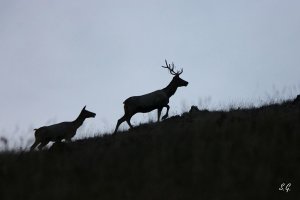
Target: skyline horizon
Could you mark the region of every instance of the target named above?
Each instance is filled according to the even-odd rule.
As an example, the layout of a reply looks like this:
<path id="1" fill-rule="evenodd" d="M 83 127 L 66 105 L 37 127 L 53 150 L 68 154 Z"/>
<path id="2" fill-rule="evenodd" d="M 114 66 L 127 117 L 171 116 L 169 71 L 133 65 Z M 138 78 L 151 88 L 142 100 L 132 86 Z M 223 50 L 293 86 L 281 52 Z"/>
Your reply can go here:
<path id="1" fill-rule="evenodd" d="M 287 101 L 291 101 L 295 99 L 300 93 L 286 95 L 273 98 L 271 98 L 280 93 L 278 90 L 274 90 L 273 95 L 267 94 L 264 99 L 260 98 L 255 102 L 247 102 L 243 101 L 237 102 L 227 102 L 227 104 L 221 104 L 221 101 L 219 104 L 211 105 L 212 97 L 205 97 L 199 100 L 198 104 L 195 105 L 193 104 L 186 105 L 184 101 L 182 101 L 180 107 L 180 111 L 170 109 L 170 113 L 168 118 L 188 112 L 192 106 L 196 106 L 201 110 L 208 110 L 209 112 L 220 111 L 228 111 L 239 108 L 246 109 L 258 108 L 265 105 L 281 103 Z M 1 144 L 0 151 L 5 150 L 29 149 L 32 144 L 34 140 L 34 129 L 44 126 L 48 126 L 62 122 L 73 121 L 79 116 L 80 112 L 78 112 L 78 115 L 73 116 L 73 118 L 67 120 L 58 121 L 56 117 L 46 120 L 44 124 L 42 124 L 38 127 L 35 127 L 30 124 L 25 125 L 21 126 L 17 124 L 9 131 L 2 128 L 0 136 L 0 142 Z M 85 120 L 82 126 L 78 128 L 78 130 L 72 140 L 78 140 L 92 137 L 96 137 L 105 134 L 113 134 L 115 126 L 117 123 L 118 118 L 114 121 L 109 123 L 107 120 L 102 118 L 100 124 L 107 124 L 101 129 L 96 130 L 95 126 L 94 124 L 98 122 L 89 122 L 90 120 L 97 121 L 97 116 L 94 118 Z M 156 123 L 157 109 L 148 113 L 137 113 L 135 118 L 133 116 L 132 122 L 134 126 L 138 126 L 141 124 L 152 122 Z M 129 129 L 129 126 L 125 123 L 120 125 L 119 131 L 125 131 Z M 10 138 L 4 135 L 10 135 L 10 133 L 16 134 L 20 137 Z M 54 142 L 50 142 L 47 146 L 51 145 Z M 300 85 L 297 87 L 300 92 Z M 165 111 L 163 108 L 162 115 L 163 115 Z M 26 132 L 26 135 L 24 136 L 23 132 Z M 295 86 L 294 88 L 289 91 L 295 90 Z M 281 90 L 286 92 L 286 89 Z M 86 104 L 87 108 L 89 110 L 88 106 Z M 6 140 L 7 144 L 4 144 Z"/>

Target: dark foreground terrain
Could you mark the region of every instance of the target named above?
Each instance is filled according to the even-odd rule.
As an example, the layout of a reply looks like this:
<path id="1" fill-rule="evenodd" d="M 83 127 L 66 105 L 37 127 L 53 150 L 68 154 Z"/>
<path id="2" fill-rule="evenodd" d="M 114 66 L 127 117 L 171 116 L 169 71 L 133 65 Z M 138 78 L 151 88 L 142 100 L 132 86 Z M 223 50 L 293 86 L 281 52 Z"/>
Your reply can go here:
<path id="1" fill-rule="evenodd" d="M 200 111 L 195 108 L 181 116 L 176 116 L 159 123 L 141 125 L 133 130 L 115 135 L 104 135 L 99 137 L 76 141 L 68 144 L 56 144 L 48 150 L 40 152 L 0 152 L 0 200 L 28 199 L 32 200 L 77 199 L 116 199 L 120 200 L 129 199 L 141 199 L 145 200 L 162 199 L 300 199 L 300 104 L 293 101 L 250 109 L 238 109 L 227 112 L 219 112 Z M 284 191 L 278 190 L 284 182 Z"/>

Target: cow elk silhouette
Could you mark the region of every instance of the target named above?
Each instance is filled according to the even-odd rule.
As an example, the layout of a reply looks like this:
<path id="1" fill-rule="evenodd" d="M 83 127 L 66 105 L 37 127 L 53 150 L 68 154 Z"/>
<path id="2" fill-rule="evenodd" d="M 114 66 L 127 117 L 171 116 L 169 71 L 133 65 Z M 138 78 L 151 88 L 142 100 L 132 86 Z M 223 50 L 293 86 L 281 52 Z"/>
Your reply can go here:
<path id="1" fill-rule="evenodd" d="M 178 87 L 187 86 L 188 82 L 184 80 L 179 77 L 183 72 L 183 68 L 179 71 L 175 72 L 174 69 L 175 67 L 173 63 L 171 65 L 167 63 L 167 60 L 165 60 L 166 66 L 161 66 L 169 70 L 170 74 L 174 76 L 171 82 L 164 88 L 144 95 L 138 96 L 134 96 L 130 97 L 123 102 L 125 114 L 118 121 L 114 133 L 116 133 L 120 124 L 126 121 L 131 128 L 133 128 L 130 122 L 131 117 L 137 113 L 145 113 L 150 112 L 157 109 L 158 119 L 158 123 L 160 120 L 161 112 L 164 107 L 167 108 L 167 112 L 162 118 L 163 120 L 167 118 L 170 107 L 168 104 L 169 102 L 169 98 L 174 95 Z"/>
<path id="2" fill-rule="evenodd" d="M 97 115 L 96 114 L 85 109 L 87 107 L 85 106 L 84 106 L 79 115 L 74 121 L 68 122 L 63 122 L 56 124 L 48 126 L 44 126 L 37 129 L 33 129 L 35 130 L 35 141 L 33 145 L 32 145 L 30 149 L 31 151 L 35 149 L 38 146 L 39 151 L 51 141 L 55 142 L 59 142 L 64 139 L 67 141 L 71 141 L 71 137 L 75 136 L 77 130 L 83 123 L 86 118 L 93 118 Z"/>

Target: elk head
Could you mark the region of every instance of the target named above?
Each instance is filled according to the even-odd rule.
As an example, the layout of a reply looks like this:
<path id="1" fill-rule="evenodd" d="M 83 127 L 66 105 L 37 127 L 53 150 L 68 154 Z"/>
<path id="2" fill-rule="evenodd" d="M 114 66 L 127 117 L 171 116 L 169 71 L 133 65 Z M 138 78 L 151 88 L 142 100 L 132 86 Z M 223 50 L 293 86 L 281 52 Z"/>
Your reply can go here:
<path id="1" fill-rule="evenodd" d="M 188 84 L 188 82 L 184 80 L 179 77 L 183 72 L 183 69 L 182 69 L 179 71 L 175 72 L 174 69 L 175 67 L 173 62 L 171 66 L 169 63 L 168 65 L 167 60 L 165 60 L 166 66 L 162 66 L 163 68 L 167 68 L 169 70 L 170 74 L 174 76 L 171 82 L 178 87 L 187 86 Z"/>
<path id="2" fill-rule="evenodd" d="M 86 107 L 85 105 L 80 114 L 82 117 L 83 118 L 93 118 L 97 115 L 96 114 L 85 109 Z"/>

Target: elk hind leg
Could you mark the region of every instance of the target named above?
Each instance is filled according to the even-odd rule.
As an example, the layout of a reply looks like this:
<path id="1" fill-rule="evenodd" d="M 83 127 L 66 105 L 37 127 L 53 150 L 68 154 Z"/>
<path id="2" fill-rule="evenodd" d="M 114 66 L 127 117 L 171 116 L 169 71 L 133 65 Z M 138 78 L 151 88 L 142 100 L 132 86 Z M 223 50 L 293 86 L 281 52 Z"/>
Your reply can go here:
<path id="1" fill-rule="evenodd" d="M 133 115 L 130 115 L 126 117 L 126 121 L 130 128 L 133 129 L 133 127 L 130 121 L 130 120 L 132 116 Z"/>
<path id="2" fill-rule="evenodd" d="M 49 141 L 42 141 L 38 147 L 39 150 L 43 150 L 41 149 L 49 143 Z"/>
<path id="3" fill-rule="evenodd" d="M 119 119 L 116 126 L 114 133 L 116 133 L 121 123 L 124 123 L 122 122 L 126 121 L 126 116 L 125 115 Z"/>
<path id="4" fill-rule="evenodd" d="M 39 141 L 35 140 L 34 144 L 30 147 L 30 151 L 33 151 L 39 143 Z"/>

